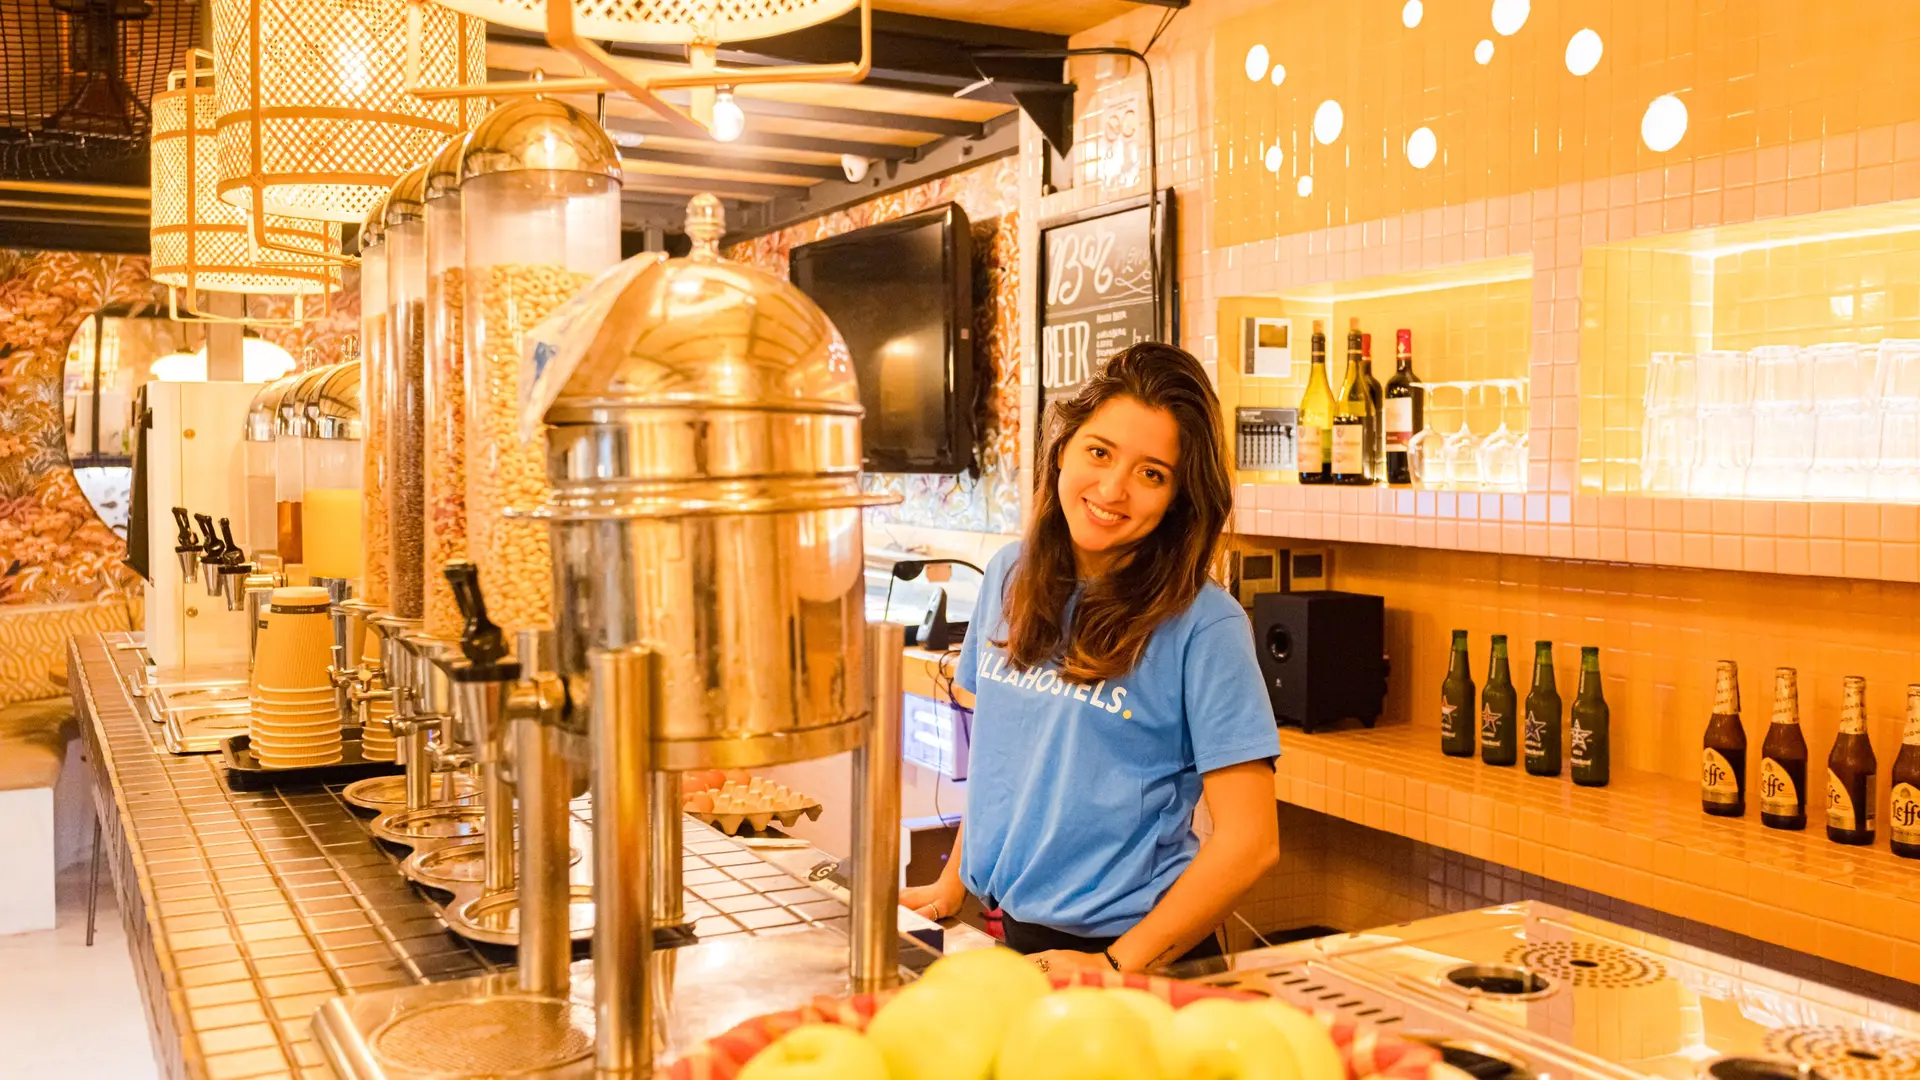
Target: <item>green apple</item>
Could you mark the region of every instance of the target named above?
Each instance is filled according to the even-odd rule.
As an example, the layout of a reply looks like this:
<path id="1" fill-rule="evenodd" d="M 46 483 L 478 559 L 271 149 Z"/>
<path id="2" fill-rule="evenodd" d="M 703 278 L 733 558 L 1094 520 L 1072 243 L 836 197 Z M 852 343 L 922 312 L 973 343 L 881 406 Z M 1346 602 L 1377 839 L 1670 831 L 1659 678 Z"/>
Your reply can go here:
<path id="1" fill-rule="evenodd" d="M 1032 1004 L 1016 1019 L 999 1048 L 994 1071 L 995 1080 L 1159 1080 L 1160 1075 L 1151 1038 L 1132 1009 L 1104 991 L 1088 988 L 1072 988 L 1049 994 Z"/>
<path id="2" fill-rule="evenodd" d="M 1014 1013 L 990 991 L 963 980 L 938 983 L 924 980 L 906 988 L 880 1008 L 868 1026 L 866 1035 L 884 1058 L 891 1080 L 986 1080 L 991 1075 L 994 1056 Z"/>
<path id="3" fill-rule="evenodd" d="M 1249 1005 L 1278 1028 L 1286 1039 L 1300 1068 L 1301 1080 L 1345 1080 L 1347 1073 L 1346 1064 L 1328 1028 L 1312 1016 L 1283 1002 L 1269 999 Z"/>
<path id="4" fill-rule="evenodd" d="M 1191 1003 L 1175 1013 L 1172 1032 L 1173 1060 L 1167 1063 L 1165 1075 L 1169 1080 L 1302 1080 L 1302 1074 L 1284 1035 L 1254 1004 L 1213 997 Z"/>
<path id="5" fill-rule="evenodd" d="M 995 996 L 1008 999 L 1010 1007 L 1017 1011 L 1053 990 L 1050 980 L 1027 958 L 1009 949 L 996 946 L 965 951 L 945 956 L 929 967 L 920 980 L 920 984 L 956 981 L 972 984 Z"/>
<path id="6" fill-rule="evenodd" d="M 889 1080 L 887 1063 L 867 1037 L 849 1028 L 835 1024 L 813 1023 L 794 1028 L 750 1059 L 738 1074 L 738 1080 Z"/>
<path id="7" fill-rule="evenodd" d="M 1108 997 L 1128 1007 L 1134 1014 L 1135 1018 L 1147 1031 L 1163 1076 L 1170 1076 L 1169 1064 L 1178 1056 L 1174 1046 L 1173 1029 L 1175 1010 L 1165 1000 L 1145 991 L 1131 988 L 1116 988 L 1103 991 Z"/>

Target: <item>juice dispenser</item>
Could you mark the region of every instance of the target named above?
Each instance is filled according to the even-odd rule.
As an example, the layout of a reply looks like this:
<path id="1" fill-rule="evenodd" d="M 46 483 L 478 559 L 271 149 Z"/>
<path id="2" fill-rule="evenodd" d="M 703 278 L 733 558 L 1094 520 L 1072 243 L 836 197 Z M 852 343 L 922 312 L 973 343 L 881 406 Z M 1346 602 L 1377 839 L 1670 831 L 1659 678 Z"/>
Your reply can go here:
<path id="1" fill-rule="evenodd" d="M 314 388 L 306 406 L 307 442 L 304 447 L 304 502 L 303 544 L 306 571 L 316 584 L 353 581 L 361 576 L 361 485 L 363 473 L 363 421 L 361 413 L 361 362 L 351 361 L 328 367 L 328 376 Z"/>
<path id="2" fill-rule="evenodd" d="M 304 512 L 305 450 L 308 428 L 304 407 L 331 371 L 323 366 L 293 376 L 294 381 L 279 403 L 274 446 L 276 550 L 284 567 L 292 571 L 304 565 Z"/>
<path id="3" fill-rule="evenodd" d="M 535 96 L 496 107 L 471 133 L 462 160 L 461 197 L 465 247 L 465 310 L 475 315 L 466 321 L 468 424 L 467 457 L 469 546 L 492 617 L 510 632 L 547 629 L 553 626 L 550 550 L 545 522 L 506 514 L 542 509 L 546 494 L 546 448 L 542 438 L 522 439 L 519 411 L 523 335 L 598 274 L 619 261 L 621 165 L 616 145 L 587 115 L 559 101 Z"/>
<path id="4" fill-rule="evenodd" d="M 283 377 L 264 386 L 249 405 L 243 429 L 245 452 L 245 511 L 242 543 L 249 555 L 256 558 L 263 554 L 278 554 L 278 534 L 275 473 L 277 464 L 275 442 L 279 405 L 298 378 L 297 374 Z"/>

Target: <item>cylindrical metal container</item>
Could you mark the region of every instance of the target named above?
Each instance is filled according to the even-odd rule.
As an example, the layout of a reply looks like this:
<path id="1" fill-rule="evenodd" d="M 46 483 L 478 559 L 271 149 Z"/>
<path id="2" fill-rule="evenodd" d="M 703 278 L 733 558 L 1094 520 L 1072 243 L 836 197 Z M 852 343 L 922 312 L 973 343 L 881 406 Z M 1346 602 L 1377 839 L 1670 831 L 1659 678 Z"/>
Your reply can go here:
<path id="1" fill-rule="evenodd" d="M 424 200 L 426 168 L 423 164 L 402 175 L 388 195 L 384 217 L 388 311 L 388 353 L 385 383 L 387 394 L 385 454 L 388 539 L 389 599 L 387 610 L 401 619 L 421 619 L 424 607 L 424 459 L 426 440 L 427 244 Z"/>
<path id="2" fill-rule="evenodd" d="M 250 555 L 278 554 L 278 534 L 276 496 L 276 428 L 280 403 L 300 376 L 295 373 L 270 382 L 258 392 L 249 407 L 243 429 L 245 452 L 245 522 L 242 542 Z"/>
<path id="3" fill-rule="evenodd" d="M 661 655 L 653 767 L 664 770 L 756 765 L 818 757 L 857 746 L 867 708 L 861 508 L 889 500 L 861 491 L 861 404 L 843 338 L 816 305 L 785 280 L 718 258 L 715 246 L 723 228 L 718 201 L 702 196 L 689 213 L 690 257 L 659 262 L 630 280 L 547 415 L 561 671 L 572 680 L 588 674 L 588 650 L 646 644 Z M 592 700 L 585 688 L 574 689 L 572 702 Z"/>
<path id="4" fill-rule="evenodd" d="M 463 134 L 448 143 L 428 164 L 425 183 L 427 255 L 427 302 L 424 586 L 423 632 L 439 639 L 458 639 L 464 623 L 443 570 L 451 563 L 467 559 L 465 342 L 463 325 L 465 256 L 459 169 L 467 138 Z"/>
<path id="5" fill-rule="evenodd" d="M 363 424 L 361 410 L 361 361 L 351 361 L 335 365 L 305 406 L 308 433 L 304 453 L 306 514 L 303 529 L 306 574 L 315 579 L 356 579 L 362 576 L 361 489 L 364 471 Z"/>
<path id="6" fill-rule="evenodd" d="M 376 610 L 385 611 L 389 603 L 389 535 L 385 487 L 387 480 L 386 451 L 387 414 L 390 407 L 387 385 L 388 337 L 387 259 L 384 241 L 384 198 L 368 215 L 360 233 L 361 341 L 362 345 L 361 398 L 364 421 L 362 496 L 362 586 L 359 598 Z"/>
<path id="7" fill-rule="evenodd" d="M 309 430 L 304 407 L 330 372 L 323 366 L 292 376 L 293 383 L 282 397 L 277 410 L 274 447 L 276 553 L 288 567 L 304 565 L 304 517 L 305 447 Z"/>
<path id="8" fill-rule="evenodd" d="M 531 97 L 496 108 L 471 132 L 460 163 L 465 255 L 466 346 L 468 411 L 467 464 L 468 547 L 494 620 L 512 632 L 553 626 L 551 555 L 546 527 L 541 522 L 502 516 L 506 510 L 538 511 L 546 502 L 545 444 L 538 434 L 523 439 L 519 416 L 524 336 L 549 313 L 619 259 L 621 165 L 616 147 L 592 118 L 558 101 Z"/>

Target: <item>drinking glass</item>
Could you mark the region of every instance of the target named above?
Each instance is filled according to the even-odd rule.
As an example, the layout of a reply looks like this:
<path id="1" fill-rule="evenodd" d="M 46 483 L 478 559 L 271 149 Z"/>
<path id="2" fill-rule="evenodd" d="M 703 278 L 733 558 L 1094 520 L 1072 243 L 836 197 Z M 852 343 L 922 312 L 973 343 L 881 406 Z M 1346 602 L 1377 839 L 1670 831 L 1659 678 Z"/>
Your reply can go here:
<path id="1" fill-rule="evenodd" d="M 1712 496 L 1739 495 L 1744 491 L 1754 443 L 1754 415 L 1752 409 L 1752 384 L 1753 362 L 1751 355 L 1743 351 L 1709 350 L 1696 357 L 1698 393 L 1698 435 L 1688 489 L 1691 494 Z"/>
<path id="2" fill-rule="evenodd" d="M 1696 361 L 1690 354 L 1654 353 L 1650 361 L 1643 403 L 1645 415 L 1642 434 L 1641 485 L 1642 491 L 1671 494 L 1686 493 L 1698 428 Z"/>
<path id="3" fill-rule="evenodd" d="M 1417 486 L 1433 488 L 1444 487 L 1449 480 L 1443 449 L 1443 438 L 1434 426 L 1437 410 L 1437 390 L 1450 385 L 1445 383 L 1420 384 L 1420 388 L 1429 398 L 1429 406 L 1424 411 L 1422 429 L 1411 437 L 1408 444 L 1409 466 L 1413 481 Z"/>
<path id="4" fill-rule="evenodd" d="M 1480 439 L 1471 429 L 1468 406 L 1473 392 L 1482 388 L 1482 384 L 1460 382 L 1457 386 L 1462 392 L 1462 411 L 1460 428 L 1446 437 L 1443 447 L 1450 482 L 1455 489 L 1464 490 L 1479 488 L 1482 479 L 1478 459 Z"/>
<path id="5" fill-rule="evenodd" d="M 1872 396 L 1872 357 L 1855 343 L 1832 343 L 1810 347 L 1815 432 L 1813 461 L 1809 482 L 1811 492 L 1823 498 L 1861 498 L 1868 495 L 1869 479 L 1879 452 Z"/>
<path id="6" fill-rule="evenodd" d="M 1875 396 L 1878 413 L 1877 462 L 1869 485 L 1875 498 L 1911 501 L 1920 497 L 1920 339 L 1884 339 L 1878 346 L 1875 373 Z"/>
<path id="7" fill-rule="evenodd" d="M 1483 386 L 1498 389 L 1501 401 L 1498 427 L 1481 441 L 1477 455 L 1482 486 L 1490 490 L 1513 491 L 1523 490 L 1525 477 L 1520 462 L 1519 438 L 1507 425 L 1508 395 L 1513 386 L 1513 380 L 1493 380 Z"/>
<path id="8" fill-rule="evenodd" d="M 1754 433 L 1745 494 L 1754 497 L 1796 499 L 1804 495 L 1813 459 L 1815 435 L 1811 357 L 1805 350 L 1791 346 L 1765 346 L 1752 349 Z"/>

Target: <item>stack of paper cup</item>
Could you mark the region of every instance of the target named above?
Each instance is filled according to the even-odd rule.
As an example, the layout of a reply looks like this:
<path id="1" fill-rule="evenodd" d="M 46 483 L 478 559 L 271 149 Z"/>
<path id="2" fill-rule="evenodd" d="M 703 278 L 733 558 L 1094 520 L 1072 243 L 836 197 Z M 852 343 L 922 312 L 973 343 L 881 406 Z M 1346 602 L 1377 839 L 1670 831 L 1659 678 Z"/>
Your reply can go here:
<path id="1" fill-rule="evenodd" d="M 250 741 L 254 756 L 267 768 L 300 768 L 338 763 L 342 756 L 341 719 L 328 673 L 332 634 L 327 591 L 319 587 L 282 587 L 274 590 L 258 631 L 258 646 L 252 675 Z"/>

